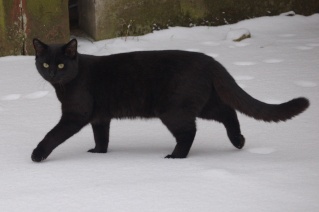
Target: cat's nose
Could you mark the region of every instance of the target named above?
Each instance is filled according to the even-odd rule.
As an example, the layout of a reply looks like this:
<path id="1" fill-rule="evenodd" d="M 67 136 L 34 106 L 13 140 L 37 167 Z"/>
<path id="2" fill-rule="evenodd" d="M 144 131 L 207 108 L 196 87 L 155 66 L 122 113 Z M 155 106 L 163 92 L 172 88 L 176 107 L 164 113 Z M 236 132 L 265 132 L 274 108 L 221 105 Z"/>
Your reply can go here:
<path id="1" fill-rule="evenodd" d="M 54 71 L 51 71 L 49 74 L 50 77 L 53 78 L 55 74 Z"/>

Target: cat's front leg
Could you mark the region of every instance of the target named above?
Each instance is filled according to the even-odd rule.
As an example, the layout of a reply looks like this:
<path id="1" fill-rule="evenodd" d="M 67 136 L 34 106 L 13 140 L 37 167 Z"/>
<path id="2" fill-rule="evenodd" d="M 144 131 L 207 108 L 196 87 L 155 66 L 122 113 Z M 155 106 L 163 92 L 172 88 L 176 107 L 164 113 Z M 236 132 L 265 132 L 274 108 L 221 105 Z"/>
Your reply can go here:
<path id="1" fill-rule="evenodd" d="M 109 140 L 109 134 L 110 122 L 111 120 L 109 118 L 109 120 L 97 123 L 91 123 L 94 135 L 95 144 L 95 148 L 89 150 L 88 152 L 95 153 L 106 153 L 107 151 Z"/>
<path id="2" fill-rule="evenodd" d="M 32 160 L 35 162 L 40 162 L 47 158 L 52 151 L 59 145 L 79 131 L 89 122 L 84 117 L 78 116 L 75 114 L 64 114 L 61 119 L 59 123 L 50 131 L 38 145 L 34 150 L 31 156 Z"/>

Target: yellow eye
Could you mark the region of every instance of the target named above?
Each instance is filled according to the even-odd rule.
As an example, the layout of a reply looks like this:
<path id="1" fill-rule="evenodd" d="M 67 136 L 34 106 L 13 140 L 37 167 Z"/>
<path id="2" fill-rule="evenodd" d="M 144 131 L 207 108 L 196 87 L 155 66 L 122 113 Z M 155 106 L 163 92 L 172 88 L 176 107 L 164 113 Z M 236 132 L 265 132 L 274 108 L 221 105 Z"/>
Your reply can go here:
<path id="1" fill-rule="evenodd" d="M 43 67 L 46 68 L 50 67 L 49 66 L 49 64 L 45 63 L 43 63 Z"/>
<path id="2" fill-rule="evenodd" d="M 64 68 L 64 64 L 58 64 L 58 68 L 60 69 Z"/>

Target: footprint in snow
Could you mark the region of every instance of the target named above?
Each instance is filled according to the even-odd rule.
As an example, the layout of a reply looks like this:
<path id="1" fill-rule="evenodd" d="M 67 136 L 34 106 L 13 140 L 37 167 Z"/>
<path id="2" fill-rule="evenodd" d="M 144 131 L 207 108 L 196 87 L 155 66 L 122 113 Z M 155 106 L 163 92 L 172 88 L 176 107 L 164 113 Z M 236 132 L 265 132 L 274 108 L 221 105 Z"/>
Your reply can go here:
<path id="1" fill-rule="evenodd" d="M 234 62 L 235 65 L 242 66 L 251 66 L 257 64 L 255 62 L 245 61 L 237 61 L 239 62 Z"/>
<path id="2" fill-rule="evenodd" d="M 302 87 L 308 87 L 309 88 L 318 86 L 317 85 L 317 83 L 309 81 L 295 81 L 294 83 L 299 86 Z"/>
<path id="3" fill-rule="evenodd" d="M 206 41 L 201 43 L 202 45 L 211 46 L 219 46 L 220 44 L 221 43 L 210 41 Z"/>
<path id="4" fill-rule="evenodd" d="M 266 154 L 270 154 L 274 152 L 276 152 L 276 150 L 272 148 L 252 148 L 245 150 L 247 151 L 254 154 L 260 154 L 264 155 Z"/>
<path id="5" fill-rule="evenodd" d="M 284 60 L 280 59 L 267 59 L 262 61 L 265 63 L 273 64 L 276 63 L 280 63 Z"/>
<path id="6" fill-rule="evenodd" d="M 281 37 L 286 38 L 297 36 L 296 35 L 296 34 L 281 34 L 277 36 Z"/>
<path id="7" fill-rule="evenodd" d="M 36 99 L 41 98 L 45 96 L 50 92 L 48 91 L 38 91 L 31 93 L 24 96 L 23 98 L 30 99 Z M 2 101 L 10 101 L 17 100 L 21 98 L 21 94 L 11 94 L 3 96 L 1 98 Z"/>
<path id="8" fill-rule="evenodd" d="M 319 43 L 308 43 L 310 44 L 306 44 L 306 46 L 313 47 L 319 47 Z"/>
<path id="9" fill-rule="evenodd" d="M 18 100 L 21 96 L 21 94 L 8 94 L 10 95 L 6 95 L 2 97 L 1 96 L 1 100 L 6 101 Z"/>
<path id="10" fill-rule="evenodd" d="M 50 92 L 48 91 L 38 91 L 31 93 L 24 96 L 24 98 L 29 99 L 36 99 L 41 98 L 45 96 Z"/>
<path id="11" fill-rule="evenodd" d="M 293 48 L 295 48 L 296 49 L 305 51 L 303 50 L 310 50 L 314 48 L 313 46 L 297 46 Z"/>

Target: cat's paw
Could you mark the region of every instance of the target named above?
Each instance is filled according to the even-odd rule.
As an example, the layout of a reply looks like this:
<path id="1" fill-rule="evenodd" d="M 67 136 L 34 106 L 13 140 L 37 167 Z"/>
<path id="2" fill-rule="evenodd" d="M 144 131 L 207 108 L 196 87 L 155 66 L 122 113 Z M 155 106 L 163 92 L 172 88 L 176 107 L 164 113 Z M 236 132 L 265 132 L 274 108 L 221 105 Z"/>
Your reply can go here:
<path id="1" fill-rule="evenodd" d="M 237 137 L 236 138 L 231 140 L 232 143 L 236 148 L 241 149 L 244 147 L 245 143 L 245 139 L 243 135 L 241 135 Z"/>
<path id="2" fill-rule="evenodd" d="M 93 153 L 105 153 L 108 151 L 106 149 L 102 149 L 95 148 L 88 150 L 88 152 Z"/>
<path id="3" fill-rule="evenodd" d="M 44 149 L 37 147 L 37 148 L 33 150 L 31 157 L 32 161 L 36 162 L 40 162 L 46 159 L 47 158 L 49 154 L 44 151 Z"/>
<path id="4" fill-rule="evenodd" d="M 174 156 L 176 155 L 171 154 L 169 155 L 168 155 L 164 158 L 173 159 L 182 159 L 187 157 Z"/>

